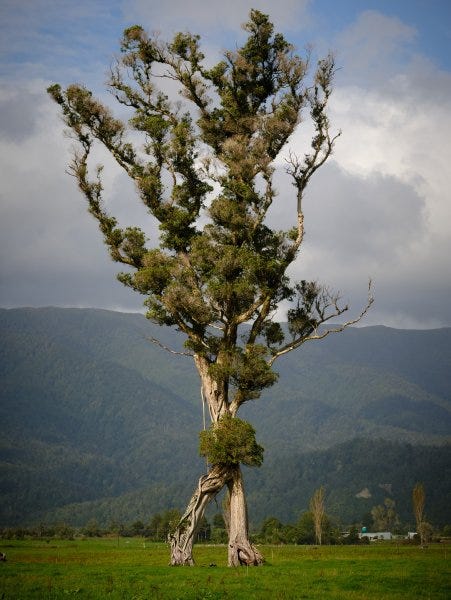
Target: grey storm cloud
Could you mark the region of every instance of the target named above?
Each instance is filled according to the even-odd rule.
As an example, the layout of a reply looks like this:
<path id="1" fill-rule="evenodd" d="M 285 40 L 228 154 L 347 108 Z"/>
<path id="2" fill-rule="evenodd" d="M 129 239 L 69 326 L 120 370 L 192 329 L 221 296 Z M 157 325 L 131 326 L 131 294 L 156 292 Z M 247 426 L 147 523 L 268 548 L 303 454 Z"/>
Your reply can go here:
<path id="1" fill-rule="evenodd" d="M 0 95 L 0 136 L 14 143 L 22 142 L 34 134 L 36 130 L 38 118 L 38 112 L 36 108 L 42 101 L 42 94 L 32 93 L 25 93 L 21 90 L 16 89 L 2 95 Z"/>

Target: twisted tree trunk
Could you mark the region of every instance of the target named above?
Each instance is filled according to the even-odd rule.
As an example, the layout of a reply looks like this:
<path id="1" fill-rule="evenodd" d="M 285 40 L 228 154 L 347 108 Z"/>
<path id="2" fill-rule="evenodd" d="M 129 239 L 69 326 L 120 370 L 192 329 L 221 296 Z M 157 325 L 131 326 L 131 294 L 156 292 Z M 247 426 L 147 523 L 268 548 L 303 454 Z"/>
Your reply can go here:
<path id="1" fill-rule="evenodd" d="M 228 524 L 229 536 L 228 560 L 229 566 L 250 565 L 258 565 L 263 563 L 262 557 L 249 541 L 247 510 L 241 471 L 239 465 L 217 465 L 212 466 L 207 474 L 201 477 L 184 513 L 180 520 L 174 533 L 169 536 L 169 540 L 171 547 L 171 565 L 193 565 L 194 561 L 192 552 L 195 537 L 208 504 L 222 489 L 226 485 L 228 486 L 229 502 L 225 519 Z M 225 389 L 221 389 L 209 373 L 209 363 L 202 357 L 196 354 L 195 361 L 202 383 L 202 397 L 208 407 L 212 423 L 216 423 L 230 410 Z"/>
<path id="2" fill-rule="evenodd" d="M 205 511 L 208 504 L 226 484 L 231 476 L 230 469 L 227 467 L 216 465 L 210 469 L 208 474 L 202 476 L 199 480 L 198 486 L 193 494 L 189 503 L 174 533 L 169 536 L 169 540 L 171 548 L 171 559 L 170 563 L 172 566 L 185 565 L 194 565 L 194 560 L 192 554 L 194 539 Z"/>
<path id="3" fill-rule="evenodd" d="M 249 541 L 247 508 L 241 469 L 237 466 L 214 465 L 207 474 L 202 476 L 199 480 L 198 486 L 192 496 L 184 514 L 181 518 L 174 533 L 169 536 L 169 540 L 171 548 L 171 566 L 194 565 L 193 552 L 194 540 L 206 508 L 209 503 L 221 490 L 224 486 L 228 485 L 228 498 L 227 513 L 225 517 L 228 527 L 229 538 L 228 547 L 228 566 L 252 565 L 257 566 L 263 564 L 263 557 Z"/>

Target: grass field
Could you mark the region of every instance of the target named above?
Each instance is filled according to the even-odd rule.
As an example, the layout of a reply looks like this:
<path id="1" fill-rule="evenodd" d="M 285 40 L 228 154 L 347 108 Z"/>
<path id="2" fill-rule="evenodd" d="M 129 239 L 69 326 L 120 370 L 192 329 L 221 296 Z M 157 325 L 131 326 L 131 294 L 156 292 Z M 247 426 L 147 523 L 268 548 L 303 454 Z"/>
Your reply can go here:
<path id="1" fill-rule="evenodd" d="M 343 600 L 384 599 L 388 600 L 451 599 L 451 547 L 439 544 L 423 549 L 416 546 L 399 546 L 393 543 L 364 546 L 265 546 L 261 548 L 266 559 L 264 567 L 231 569 L 226 566 L 226 548 L 222 546 L 196 546 L 195 559 L 198 566 L 173 568 L 168 566 L 168 548 L 165 544 L 146 543 L 141 539 L 110 539 L 102 538 L 70 541 L 0 540 L 0 550 L 6 552 L 8 561 L 0 564 L 0 600 L 76 598 L 141 600 L 148 599 L 181 599 L 185 600 L 242 599 L 250 600 L 271 599 L 338 599 Z"/>

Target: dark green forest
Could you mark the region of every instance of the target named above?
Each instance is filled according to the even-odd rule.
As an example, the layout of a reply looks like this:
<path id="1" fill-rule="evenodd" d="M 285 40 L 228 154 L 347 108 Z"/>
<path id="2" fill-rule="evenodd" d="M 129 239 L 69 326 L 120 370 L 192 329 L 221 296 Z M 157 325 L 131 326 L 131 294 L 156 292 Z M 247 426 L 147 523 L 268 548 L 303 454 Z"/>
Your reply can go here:
<path id="1" fill-rule="evenodd" d="M 154 337 L 173 349 L 181 349 L 181 340 L 176 332 L 155 327 L 141 315 L 98 310 L 45 308 L 0 310 L 1 351 L 0 364 L 0 526 L 64 521 L 77 526 L 94 519 L 99 523 L 146 521 L 159 512 L 184 506 L 197 476 L 206 468 L 198 453 L 198 434 L 203 425 L 198 379 L 190 358 L 171 354 L 149 340 Z M 426 490 L 426 517 L 438 527 L 451 522 L 451 329 L 420 331 L 370 327 L 354 328 L 316 343 L 311 343 L 279 360 L 279 382 L 257 401 L 243 408 L 242 415 L 256 427 L 257 439 L 265 448 L 264 465 L 245 472 L 251 522 L 258 527 L 268 515 L 287 523 L 296 521 L 307 508 L 313 490 L 325 485 L 327 513 L 345 524 L 360 522 L 372 507 L 391 497 L 403 522 L 412 522 L 411 491 L 417 481 L 423 482 Z M 212 511 L 220 511 L 220 499 Z"/>

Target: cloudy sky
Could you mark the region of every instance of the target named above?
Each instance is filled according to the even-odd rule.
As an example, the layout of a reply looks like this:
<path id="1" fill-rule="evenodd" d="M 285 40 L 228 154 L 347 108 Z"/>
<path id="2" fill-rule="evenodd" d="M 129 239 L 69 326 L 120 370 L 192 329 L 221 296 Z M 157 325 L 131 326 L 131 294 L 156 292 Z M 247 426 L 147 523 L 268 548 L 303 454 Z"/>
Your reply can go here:
<path id="1" fill-rule="evenodd" d="M 0 306 L 90 306 L 129 311 L 140 310 L 143 298 L 122 287 L 114 278 L 119 266 L 111 262 L 73 181 L 64 171 L 70 156 L 70 141 L 65 137 L 57 109 L 44 93 L 49 83 L 83 83 L 110 102 L 103 86 L 123 29 L 136 22 L 168 39 L 179 29 L 200 33 L 208 59 L 215 62 L 224 50 L 244 41 L 240 27 L 252 6 L 270 14 L 274 23 L 301 52 L 310 43 L 318 57 L 332 50 L 339 68 L 331 110 L 332 125 L 343 132 L 332 159 L 313 180 L 306 199 L 306 241 L 302 257 L 292 271 L 296 277 L 317 279 L 342 293 L 357 314 L 365 299 L 368 277 L 373 279 L 376 302 L 364 324 L 383 324 L 396 327 L 419 328 L 451 326 L 451 167 L 451 1 L 441 0 L 256 0 L 165 0 L 1 0 L 0 5 L 0 178 Z M 141 223 L 148 218 L 134 196 L 133 189 L 117 169 L 107 163 L 106 184 L 111 209 L 126 223 Z M 275 224 L 291 224 L 295 217 L 288 199 L 294 188 L 280 175 L 277 182 L 284 209 L 275 207 L 272 216 Z M 291 150 L 302 150 L 306 133 L 301 126 L 290 141 Z"/>

